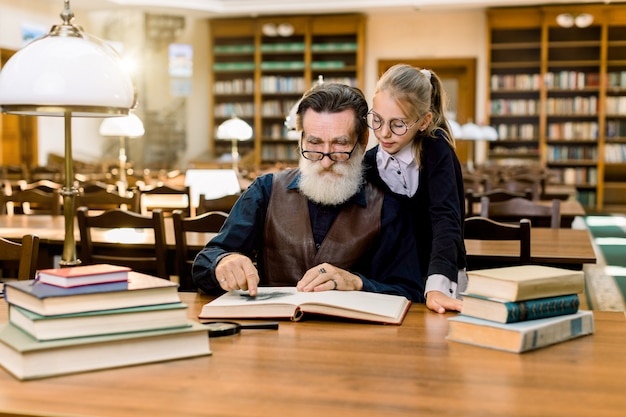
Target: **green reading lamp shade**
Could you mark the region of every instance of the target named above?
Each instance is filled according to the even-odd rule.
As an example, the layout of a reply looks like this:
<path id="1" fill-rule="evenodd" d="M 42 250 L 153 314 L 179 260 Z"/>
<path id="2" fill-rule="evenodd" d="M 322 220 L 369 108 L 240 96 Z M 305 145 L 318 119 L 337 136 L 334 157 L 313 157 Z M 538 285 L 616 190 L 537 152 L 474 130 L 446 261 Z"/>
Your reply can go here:
<path id="1" fill-rule="evenodd" d="M 111 46 L 97 38 L 87 34 L 79 27 L 72 24 L 73 14 L 66 0 L 62 24 L 53 26 L 49 33 L 31 42 L 12 56 L 2 68 L 0 72 L 0 105 L 3 112 L 17 114 L 48 116 L 63 116 L 69 111 L 73 117 L 103 117 L 126 114 L 135 106 L 136 97 L 131 78 L 122 64 L 121 58 Z"/>

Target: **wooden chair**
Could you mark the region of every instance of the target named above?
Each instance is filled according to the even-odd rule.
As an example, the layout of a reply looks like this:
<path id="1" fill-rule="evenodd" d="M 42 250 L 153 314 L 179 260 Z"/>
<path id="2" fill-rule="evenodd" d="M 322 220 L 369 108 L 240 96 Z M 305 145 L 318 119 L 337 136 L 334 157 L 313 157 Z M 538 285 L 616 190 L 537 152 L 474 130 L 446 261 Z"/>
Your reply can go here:
<path id="1" fill-rule="evenodd" d="M 523 218 L 530 219 L 535 227 L 544 227 L 559 228 L 561 224 L 560 200 L 556 199 L 552 200 L 551 206 L 542 205 L 525 198 L 516 197 L 505 201 L 497 202 L 491 202 L 489 197 L 481 197 L 481 216 L 485 217 L 501 222 L 516 222 Z"/>
<path id="2" fill-rule="evenodd" d="M 27 234 L 22 237 L 21 243 L 17 243 L 0 237 L 0 266 L 3 278 L 16 278 L 19 280 L 25 280 L 34 279 L 36 273 L 39 248 L 39 236 L 32 234 Z"/>
<path id="3" fill-rule="evenodd" d="M 176 246 L 176 263 L 180 286 L 180 291 L 195 291 L 196 289 L 191 278 L 191 268 L 196 252 L 189 249 L 187 243 L 186 233 L 190 232 L 201 233 L 215 233 L 219 232 L 229 214 L 224 212 L 216 211 L 207 212 L 197 216 L 191 217 L 185 217 L 181 210 L 175 210 L 172 214 Z"/>
<path id="4" fill-rule="evenodd" d="M 197 214 L 192 206 L 191 192 L 189 186 L 177 187 L 166 184 L 162 184 L 146 188 L 140 190 L 141 196 L 141 212 L 145 214 L 156 208 L 160 209 L 165 213 L 171 214 L 174 210 L 181 210 L 188 216 Z"/>
<path id="5" fill-rule="evenodd" d="M 471 217 L 479 213 L 474 213 L 474 205 L 481 202 L 481 197 L 488 197 L 490 202 L 500 202 L 515 198 L 524 198 L 532 201 L 532 193 L 529 188 L 525 193 L 516 192 L 512 192 L 499 188 L 483 192 L 475 192 L 472 189 L 466 190 L 465 196 L 467 204 L 466 217 Z"/>
<path id="6" fill-rule="evenodd" d="M 91 210 L 110 210 L 119 208 L 138 213 L 140 213 L 140 196 L 138 192 L 129 191 L 124 195 L 119 194 L 115 187 L 102 182 L 86 183 L 79 189 L 79 193 L 76 198 L 76 207 L 84 206 Z"/>
<path id="7" fill-rule="evenodd" d="M 491 182 L 488 176 L 485 175 L 475 174 L 464 172 L 463 175 L 464 189 L 467 191 L 472 190 L 477 193 L 480 193 L 488 191 L 491 189 Z"/>
<path id="8" fill-rule="evenodd" d="M 513 264 L 529 264 L 531 260 L 531 222 L 527 219 L 521 219 L 518 224 L 510 224 L 498 222 L 481 216 L 475 216 L 464 219 L 464 238 L 474 240 L 501 241 L 519 241 L 519 258 L 514 261 Z M 489 267 L 505 266 L 506 265 L 486 264 L 476 264 L 472 265 L 468 257 L 468 269 L 477 269 Z"/>
<path id="9" fill-rule="evenodd" d="M 14 213 L 31 214 L 46 214 L 59 215 L 61 212 L 61 197 L 58 189 L 47 192 L 36 189 L 21 190 L 20 188 L 12 190 L 9 195 L 4 189 L 0 195 L 0 214 Z"/>
<path id="10" fill-rule="evenodd" d="M 214 199 L 207 199 L 204 194 L 200 194 L 199 198 L 199 202 L 197 210 L 197 215 L 212 211 L 221 211 L 227 213 L 229 213 L 232 208 L 241 195 L 242 194 L 236 194 L 228 195 Z"/>
<path id="11" fill-rule="evenodd" d="M 532 174 L 504 175 L 496 187 L 498 188 L 502 188 L 510 192 L 519 192 L 526 193 L 528 189 L 531 191 L 533 200 L 539 200 L 542 193 L 542 189 L 544 182 L 544 174 Z"/>
<path id="12" fill-rule="evenodd" d="M 80 247 L 81 253 L 80 258 L 83 264 L 90 264 L 105 263 L 128 266 L 135 271 L 150 274 L 169 279 L 169 274 L 167 268 L 167 251 L 163 213 L 159 210 L 154 210 L 148 217 L 135 212 L 119 209 L 109 210 L 97 215 L 89 215 L 87 207 L 79 207 L 77 211 L 77 217 L 80 234 Z M 119 229 L 121 228 L 152 230 L 154 237 L 154 244 L 147 247 L 134 244 L 115 243 L 99 245 L 94 245 L 92 238 L 92 229 Z"/>

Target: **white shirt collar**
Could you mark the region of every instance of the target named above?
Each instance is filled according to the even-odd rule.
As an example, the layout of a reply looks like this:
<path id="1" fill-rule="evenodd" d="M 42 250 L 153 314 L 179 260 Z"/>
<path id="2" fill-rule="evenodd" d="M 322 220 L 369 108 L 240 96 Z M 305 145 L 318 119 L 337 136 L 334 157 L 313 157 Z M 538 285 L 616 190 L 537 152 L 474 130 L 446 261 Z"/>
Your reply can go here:
<path id="1" fill-rule="evenodd" d="M 378 170 L 380 176 L 393 192 L 411 197 L 416 193 L 419 182 L 419 174 L 418 165 L 414 158 L 413 153 L 412 146 L 408 145 L 395 154 L 391 155 L 379 146 L 376 157 Z"/>

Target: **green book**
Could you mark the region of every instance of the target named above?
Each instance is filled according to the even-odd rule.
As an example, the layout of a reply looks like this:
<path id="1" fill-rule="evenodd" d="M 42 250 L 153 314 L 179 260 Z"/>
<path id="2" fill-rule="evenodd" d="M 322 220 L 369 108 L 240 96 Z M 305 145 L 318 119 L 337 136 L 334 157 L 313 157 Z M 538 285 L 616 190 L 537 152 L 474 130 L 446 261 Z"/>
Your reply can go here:
<path id="1" fill-rule="evenodd" d="M 463 306 L 461 312 L 463 315 L 470 316 L 503 323 L 510 323 L 537 319 L 575 313 L 578 311 L 580 302 L 578 294 L 572 294 L 560 296 L 540 298 L 514 302 L 467 293 L 461 293 L 463 300 Z"/>
<path id="2" fill-rule="evenodd" d="M 9 321 L 14 325 L 39 340 L 50 340 L 110 334 L 183 327 L 188 326 L 187 313 L 187 305 L 182 303 L 163 304 L 69 314 L 53 315 L 46 316 L 29 311 L 14 305 L 9 305 Z"/>
<path id="3" fill-rule="evenodd" d="M 186 327 L 181 328 L 75 338 L 41 342 L 11 324 L 0 325 L 0 365 L 18 379 L 22 380 L 49 377 L 60 375 L 172 360 L 211 354 L 207 329 L 204 325 L 190 321 Z"/>

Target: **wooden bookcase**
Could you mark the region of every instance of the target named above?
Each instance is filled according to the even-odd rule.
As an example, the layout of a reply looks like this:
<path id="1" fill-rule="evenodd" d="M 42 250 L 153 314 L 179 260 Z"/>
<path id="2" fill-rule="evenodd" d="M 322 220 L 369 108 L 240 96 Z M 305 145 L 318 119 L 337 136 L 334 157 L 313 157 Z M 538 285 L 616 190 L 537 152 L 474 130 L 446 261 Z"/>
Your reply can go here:
<path id="1" fill-rule="evenodd" d="M 488 61 L 489 87 L 487 112 L 491 123 L 499 132 L 499 140 L 490 144 L 490 159 L 505 163 L 522 160 L 539 162 L 553 173 L 555 182 L 576 186 L 579 200 L 590 210 L 613 210 L 624 211 L 626 207 L 626 5 L 574 5 L 492 9 L 488 10 Z M 560 27 L 555 18 L 561 13 L 569 13 L 575 16 L 587 12 L 594 17 L 592 25 L 585 27 Z"/>
<path id="2" fill-rule="evenodd" d="M 256 170 L 279 163 L 284 164 L 296 164 L 298 160 L 298 141 L 288 138 L 284 122 L 289 110 L 300 98 L 321 76 L 325 82 L 341 82 L 363 88 L 363 66 L 365 19 L 364 15 L 345 15 L 284 16 L 243 19 L 214 19 L 210 21 L 212 50 L 211 98 L 210 131 L 214 133 L 221 122 L 234 115 L 244 119 L 253 126 L 254 136 L 252 141 L 241 143 L 239 152 L 243 155 L 252 151 Z M 211 134 L 210 149 L 215 157 L 229 152 L 230 144 L 215 139 L 215 134 Z"/>

